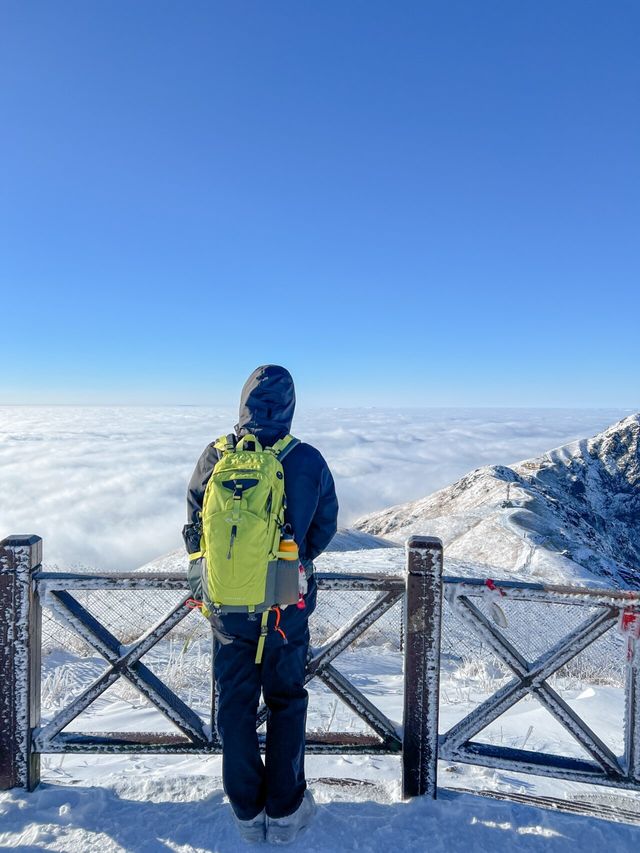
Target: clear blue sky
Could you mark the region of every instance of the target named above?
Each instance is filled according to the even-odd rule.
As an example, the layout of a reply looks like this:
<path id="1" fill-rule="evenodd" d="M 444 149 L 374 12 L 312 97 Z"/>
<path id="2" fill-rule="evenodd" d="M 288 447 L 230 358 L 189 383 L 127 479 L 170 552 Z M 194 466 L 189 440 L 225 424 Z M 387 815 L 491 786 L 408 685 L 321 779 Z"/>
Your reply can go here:
<path id="1" fill-rule="evenodd" d="M 4 0 L 0 16 L 0 161 L 3 173 L 0 204 L 0 402 L 235 403 L 239 384 L 256 364 L 273 361 L 288 365 L 307 404 L 437 405 L 559 405 L 640 407 L 638 372 L 640 361 L 640 7 L 636 0 L 481 0 L 428 2 L 357 0 L 248 0 L 169 2 L 158 0 Z"/>

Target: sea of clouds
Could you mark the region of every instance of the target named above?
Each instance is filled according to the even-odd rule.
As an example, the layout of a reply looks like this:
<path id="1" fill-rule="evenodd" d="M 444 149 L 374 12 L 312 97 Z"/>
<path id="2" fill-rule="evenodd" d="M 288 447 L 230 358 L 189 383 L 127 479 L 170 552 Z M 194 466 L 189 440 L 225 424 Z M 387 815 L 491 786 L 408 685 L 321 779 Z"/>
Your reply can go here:
<path id="1" fill-rule="evenodd" d="M 205 445 L 235 424 L 235 410 L 192 407 L 72 407 L 0 406 L 0 539 L 11 533 L 36 533 L 44 538 L 45 563 L 62 567 L 83 565 L 104 569 L 131 569 L 179 546 L 185 515 L 185 490 L 195 462 Z M 427 495 L 459 478 L 471 469 L 488 464 L 507 464 L 536 455 L 574 439 L 593 435 L 628 414 L 632 410 L 414 409 L 310 409 L 297 414 L 292 432 L 321 449 L 334 474 L 341 507 L 340 524 L 344 527 L 368 512 Z"/>

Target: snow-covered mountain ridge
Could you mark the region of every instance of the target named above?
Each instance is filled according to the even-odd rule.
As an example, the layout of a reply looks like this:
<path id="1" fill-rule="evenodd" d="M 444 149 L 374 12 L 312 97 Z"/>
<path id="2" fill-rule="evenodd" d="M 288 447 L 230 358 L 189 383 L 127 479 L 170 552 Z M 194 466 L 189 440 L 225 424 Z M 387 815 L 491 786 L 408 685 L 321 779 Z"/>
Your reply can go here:
<path id="1" fill-rule="evenodd" d="M 489 466 L 476 469 L 452 485 L 419 500 L 399 505 L 364 517 L 353 524 L 356 529 L 400 542 L 413 533 L 436 535 L 443 539 L 447 557 L 522 575 L 557 582 L 566 581 L 637 588 L 640 584 L 640 414 L 630 415 L 594 437 L 572 443 L 511 466 Z"/>

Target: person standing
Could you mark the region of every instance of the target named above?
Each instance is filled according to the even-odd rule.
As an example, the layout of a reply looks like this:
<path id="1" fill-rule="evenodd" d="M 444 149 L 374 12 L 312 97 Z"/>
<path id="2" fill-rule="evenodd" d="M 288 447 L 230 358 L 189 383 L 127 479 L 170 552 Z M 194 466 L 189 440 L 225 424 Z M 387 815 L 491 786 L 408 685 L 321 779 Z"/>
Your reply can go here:
<path id="1" fill-rule="evenodd" d="M 260 609 L 217 607 L 213 601 L 206 607 L 215 637 L 215 677 L 218 695 L 216 723 L 223 750 L 223 783 L 240 833 L 245 840 L 289 843 L 308 825 L 315 811 L 315 802 L 306 785 L 304 765 L 306 715 L 308 695 L 304 686 L 309 647 L 309 618 L 315 607 L 317 593 L 313 562 L 328 546 L 337 529 L 338 504 L 333 478 L 326 462 L 317 449 L 289 435 L 295 408 L 295 391 L 292 376 L 284 367 L 269 364 L 255 369 L 242 388 L 238 420 L 234 433 L 207 446 L 197 462 L 189 484 L 187 498 L 188 522 L 182 532 L 190 560 L 190 585 L 197 598 L 205 598 L 210 587 L 206 551 L 203 557 L 203 506 L 210 479 L 226 454 L 239 449 L 272 449 L 281 466 L 276 475 L 284 481 L 280 531 L 288 544 L 297 543 L 299 586 L 297 603 Z M 242 506 L 242 501 L 258 483 L 259 474 L 252 478 L 222 478 L 222 485 L 233 492 L 224 506 Z M 258 536 L 247 523 L 231 526 L 230 539 L 216 544 L 216 553 L 222 544 L 228 561 L 240 545 L 242 537 Z M 261 690 L 267 710 L 265 761 L 261 759 L 255 719 Z M 224 521 L 233 522 L 229 510 Z M 208 514 L 204 512 L 205 534 Z"/>

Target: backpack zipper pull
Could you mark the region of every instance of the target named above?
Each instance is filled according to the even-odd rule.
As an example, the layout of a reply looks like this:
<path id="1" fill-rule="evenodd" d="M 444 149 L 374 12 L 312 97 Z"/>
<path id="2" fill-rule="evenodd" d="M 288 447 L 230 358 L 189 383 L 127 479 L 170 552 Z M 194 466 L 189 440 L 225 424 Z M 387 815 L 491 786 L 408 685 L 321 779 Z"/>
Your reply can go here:
<path id="1" fill-rule="evenodd" d="M 237 533 L 237 526 L 233 525 L 231 532 L 230 542 L 228 551 L 227 556 L 227 560 L 231 560 L 231 554 L 233 546 Z"/>

